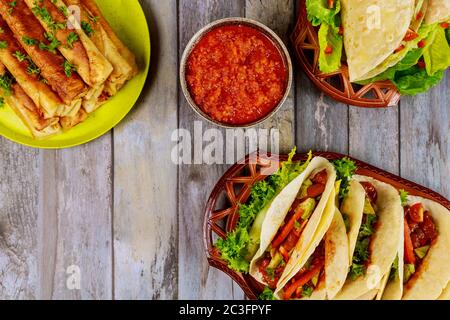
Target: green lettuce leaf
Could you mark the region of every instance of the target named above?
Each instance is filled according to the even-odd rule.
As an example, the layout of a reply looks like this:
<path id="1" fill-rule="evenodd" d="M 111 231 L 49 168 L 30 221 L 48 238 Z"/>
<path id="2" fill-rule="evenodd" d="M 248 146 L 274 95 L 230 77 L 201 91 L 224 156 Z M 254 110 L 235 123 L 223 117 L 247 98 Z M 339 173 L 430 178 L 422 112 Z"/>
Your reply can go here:
<path id="1" fill-rule="evenodd" d="M 414 95 L 428 91 L 432 87 L 436 85 L 441 81 L 444 76 L 444 70 L 437 71 L 434 75 L 430 76 L 425 69 L 415 66 L 410 69 L 398 72 L 395 77 L 392 81 L 396 86 L 401 94 L 408 95 Z"/>
<path id="2" fill-rule="evenodd" d="M 422 56 L 429 43 L 433 41 L 434 31 L 439 26 L 436 24 L 432 25 L 422 25 L 418 32 L 419 37 L 413 40 L 408 42 L 404 50 L 408 50 L 408 51 L 402 60 L 382 73 L 372 78 L 365 80 L 357 82 L 358 84 L 365 85 L 371 83 L 378 82 L 376 81 L 393 80 L 397 72 L 408 69 L 416 65 Z M 386 60 L 387 62 L 395 60 L 400 56 L 405 53 L 401 51 L 392 55 Z M 423 40 L 425 40 L 426 46 L 421 48 L 418 47 L 418 43 Z"/>
<path id="3" fill-rule="evenodd" d="M 340 26 L 340 16 L 337 14 L 341 11 L 340 1 L 336 0 L 333 9 L 328 8 L 328 0 L 306 0 L 307 15 L 308 19 L 312 24 L 314 26 L 318 26 L 322 24 L 322 23 L 326 23 L 335 27 Z"/>
<path id="4" fill-rule="evenodd" d="M 260 300 L 264 300 L 268 301 L 273 300 L 277 300 L 275 296 L 274 295 L 274 291 L 269 288 L 270 287 L 265 287 L 264 291 L 260 294 L 259 299 Z"/>
<path id="5" fill-rule="evenodd" d="M 340 68 L 343 49 L 343 39 L 341 35 L 339 35 L 337 30 L 330 25 L 326 23 L 322 23 L 318 33 L 319 44 L 320 46 L 319 64 L 319 68 L 322 72 L 327 73 L 331 73 L 336 71 Z M 325 51 L 328 46 L 332 48 L 332 53 L 326 53 Z"/>
<path id="6" fill-rule="evenodd" d="M 405 207 L 407 204 L 409 195 L 408 192 L 403 189 L 402 189 L 399 191 L 401 200 L 402 207 Z"/>
<path id="7" fill-rule="evenodd" d="M 428 75 L 433 76 L 436 72 L 447 69 L 450 65 L 450 47 L 447 41 L 445 31 L 442 27 L 437 27 L 434 33 L 434 40 L 426 49 L 423 54 L 426 68 Z"/>
<path id="8" fill-rule="evenodd" d="M 401 61 L 381 74 L 371 79 L 357 83 L 364 84 L 386 80 L 392 81 L 396 86 L 401 94 L 406 95 L 414 95 L 428 91 L 432 87 L 436 85 L 442 80 L 445 71 L 450 65 L 450 47 L 447 41 L 444 29 L 438 24 L 432 25 L 423 25 L 419 31 L 419 38 L 425 42 L 425 46 L 421 48 L 416 47 L 411 49 Z M 420 68 L 416 65 L 423 57 L 426 69 Z"/>
<path id="9" fill-rule="evenodd" d="M 239 210 L 240 217 L 237 225 L 234 231 L 228 234 L 225 239 L 219 239 L 216 243 L 216 247 L 220 252 L 222 259 L 227 262 L 229 267 L 237 272 L 248 273 L 249 269 L 248 248 L 251 243 L 250 230 L 258 215 L 276 196 L 281 190 L 306 169 L 312 158 L 312 152 L 309 153 L 309 157 L 306 162 L 294 162 L 293 158 L 297 149 L 294 148 L 287 161 L 282 163 L 280 169 L 266 180 L 256 183 L 252 189 L 250 199 L 247 204 L 240 205 Z"/>
<path id="10" fill-rule="evenodd" d="M 354 174 L 358 168 L 355 162 L 349 158 L 345 157 L 346 158 L 335 160 L 333 163 L 337 173 L 338 180 L 341 180 L 341 183 L 339 193 L 339 199 L 343 199 L 347 197 L 349 190 L 350 183 Z"/>

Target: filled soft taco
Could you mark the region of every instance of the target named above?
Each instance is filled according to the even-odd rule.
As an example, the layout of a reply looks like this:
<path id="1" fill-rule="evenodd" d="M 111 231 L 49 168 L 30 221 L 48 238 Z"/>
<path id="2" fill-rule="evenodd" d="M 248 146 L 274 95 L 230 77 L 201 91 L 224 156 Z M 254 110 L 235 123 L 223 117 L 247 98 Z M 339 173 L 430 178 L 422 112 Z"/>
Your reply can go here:
<path id="1" fill-rule="evenodd" d="M 313 25 L 319 27 L 318 35 L 320 48 L 319 57 L 319 70 L 324 73 L 332 73 L 338 70 L 343 63 L 347 65 L 350 81 L 363 85 L 380 81 L 390 80 L 401 94 L 412 95 L 427 91 L 431 87 L 439 83 L 444 76 L 445 71 L 450 65 L 450 4 L 448 0 L 402 0 L 394 1 L 384 0 L 364 1 L 342 0 L 306 0 L 308 19 Z"/>
<path id="2" fill-rule="evenodd" d="M 312 242 L 315 230 L 319 224 L 325 212 L 329 212 L 327 216 L 333 216 L 333 208 L 327 208 L 328 199 L 333 191 L 336 174 L 334 168 L 326 159 L 318 157 L 312 159 L 312 153 L 305 162 L 292 161 L 295 154 L 295 148 L 289 156 L 288 160 L 280 163 L 280 167 L 278 171 L 253 185 L 248 202 L 239 205 L 239 219 L 235 229 L 223 238 L 218 239 L 216 246 L 222 258 L 232 270 L 243 273 L 250 273 L 259 281 L 275 289 L 277 282 L 283 273 L 293 251 L 301 237 L 303 242 L 308 243 Z"/>
<path id="3" fill-rule="evenodd" d="M 349 195 L 341 204 L 341 210 L 348 220 L 349 232 L 348 231 L 350 265 L 346 282 L 341 291 L 336 295 L 335 299 L 369 299 L 375 298 L 381 286 L 381 280 L 389 271 L 397 256 L 401 241 L 399 236 L 403 218 L 400 197 L 396 189 L 389 185 L 374 179 L 362 176 L 355 176 L 350 186 Z"/>
<path id="4" fill-rule="evenodd" d="M 442 295 L 448 295 L 447 288 L 450 277 L 450 234 L 444 230 L 450 230 L 450 211 L 439 204 L 433 201 L 419 197 L 409 196 L 404 207 L 405 216 L 404 219 L 404 252 L 403 299 L 408 300 L 432 300 L 437 299 Z"/>
<path id="5" fill-rule="evenodd" d="M 398 259 L 394 262 L 389 275 L 385 276 L 379 298 L 386 300 L 398 300 L 402 299 L 425 300 L 448 299 L 448 282 L 450 278 L 448 267 L 450 263 L 450 236 L 440 230 L 447 230 L 450 226 L 450 212 L 440 205 L 427 199 L 410 196 L 405 192 L 401 191 L 402 204 L 404 208 L 404 216 L 403 231 L 400 236 L 402 244 L 398 254 Z"/>
<path id="6" fill-rule="evenodd" d="M 327 205 L 334 208 L 334 216 L 324 214 L 321 222 L 315 233 L 314 240 L 310 244 L 300 241 L 298 244 L 301 249 L 290 260 L 286 269 L 290 270 L 280 280 L 274 296 L 278 299 L 312 299 L 316 300 L 333 299 L 345 283 L 349 263 L 348 218 L 344 219 L 339 209 L 339 203 L 344 199 L 352 196 L 350 185 L 352 177 L 357 168 L 354 162 L 346 157 L 333 162 L 337 174 L 338 180 L 335 185 L 335 189 Z"/>
<path id="7" fill-rule="evenodd" d="M 331 299 L 337 294 L 344 284 L 346 276 L 346 270 L 348 266 L 348 244 L 345 223 L 339 210 L 335 209 L 331 221 L 328 216 L 322 221 L 322 225 L 318 228 L 314 242 L 309 247 L 302 256 L 298 256 L 290 262 L 292 266 L 289 273 L 281 280 L 275 293 L 275 297 L 285 300 L 294 299 L 309 299 L 320 300 Z M 334 206 L 331 198 L 328 205 Z"/>
<path id="8" fill-rule="evenodd" d="M 316 231 L 326 220 L 330 225 L 334 212 L 333 198 L 334 194 L 334 184 L 336 180 L 336 173 L 332 164 L 324 158 L 315 157 L 305 170 L 278 194 L 269 206 L 261 225 L 256 221 L 252 229 L 256 228 L 261 229 L 258 249 L 250 264 L 250 274 L 257 280 L 273 289 L 277 288 L 280 279 L 284 279 L 299 259 L 315 240 Z"/>

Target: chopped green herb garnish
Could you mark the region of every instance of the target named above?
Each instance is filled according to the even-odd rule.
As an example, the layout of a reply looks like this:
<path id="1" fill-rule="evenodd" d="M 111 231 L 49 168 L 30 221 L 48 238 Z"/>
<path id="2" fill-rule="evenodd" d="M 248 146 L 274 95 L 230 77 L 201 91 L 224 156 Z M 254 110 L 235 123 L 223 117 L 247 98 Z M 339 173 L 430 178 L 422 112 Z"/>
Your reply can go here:
<path id="1" fill-rule="evenodd" d="M 23 36 L 22 39 L 25 44 L 30 46 L 38 44 L 38 41 L 35 39 L 25 36 Z"/>
<path id="2" fill-rule="evenodd" d="M 0 41 L 0 49 L 6 49 L 8 47 L 8 43 L 5 41 Z"/>
<path id="3" fill-rule="evenodd" d="M 63 23 L 56 23 L 48 11 L 45 7 L 39 7 L 35 2 L 35 6 L 32 8 L 32 12 L 38 17 L 41 18 L 44 23 L 50 28 L 54 30 L 61 29 L 65 29 L 67 24 Z"/>
<path id="4" fill-rule="evenodd" d="M 61 44 L 53 33 L 49 33 L 47 31 L 44 35 L 49 42 L 50 43 L 46 44 L 42 42 L 39 44 L 39 48 L 42 50 L 46 50 L 53 53 L 56 53 L 56 50 L 60 45 Z"/>
<path id="5" fill-rule="evenodd" d="M 2 89 L 4 93 L 4 94 L 9 95 L 11 94 L 12 90 L 11 88 L 13 81 L 12 77 L 8 74 L 6 73 L 2 75 L 0 75 L 0 89 Z"/>
<path id="6" fill-rule="evenodd" d="M 12 55 L 20 62 L 22 62 L 28 59 L 28 56 L 19 51 L 17 51 Z"/>
<path id="7" fill-rule="evenodd" d="M 69 61 L 65 60 L 63 64 L 64 71 L 67 77 L 71 77 L 72 76 L 72 72 L 77 70 L 76 67 L 69 63 Z"/>
<path id="8" fill-rule="evenodd" d="M 81 26 L 83 30 L 86 34 L 87 36 L 91 37 L 94 32 L 94 30 L 93 30 L 91 25 L 87 22 L 86 21 L 82 21 L 81 24 Z"/>
<path id="9" fill-rule="evenodd" d="M 90 14 L 89 13 L 89 17 L 88 17 L 90 21 L 94 22 L 94 23 L 98 22 L 99 18 L 98 16 L 93 16 Z"/>
<path id="10" fill-rule="evenodd" d="M 63 6 L 60 6 L 59 9 L 67 19 L 68 15 L 69 17 L 69 13 L 67 7 Z"/>
<path id="11" fill-rule="evenodd" d="M 4 98 L 0 96 L 0 108 L 3 108 L 5 104 Z"/>
<path id="12" fill-rule="evenodd" d="M 31 75 L 38 75 L 42 72 L 40 70 L 33 61 L 30 60 L 32 59 L 28 59 L 29 63 L 29 65 L 27 69 L 27 72 Z"/>
<path id="13" fill-rule="evenodd" d="M 72 32 L 68 35 L 67 42 L 67 47 L 72 49 L 73 47 L 73 43 L 77 41 L 79 40 L 77 39 L 79 39 L 77 34 L 73 32 Z"/>
<path id="14" fill-rule="evenodd" d="M 17 5 L 17 1 L 16 0 L 9 2 L 10 9 L 9 7 L 8 11 L 9 16 L 10 15 L 12 14 L 14 9 Z"/>

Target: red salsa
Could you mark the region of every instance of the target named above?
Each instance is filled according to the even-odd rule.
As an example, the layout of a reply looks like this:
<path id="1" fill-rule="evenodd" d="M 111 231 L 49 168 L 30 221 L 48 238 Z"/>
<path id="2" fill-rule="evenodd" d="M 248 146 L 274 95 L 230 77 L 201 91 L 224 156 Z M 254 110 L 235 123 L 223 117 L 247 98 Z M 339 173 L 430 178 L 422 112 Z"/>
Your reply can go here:
<path id="1" fill-rule="evenodd" d="M 409 271 L 405 276 L 405 282 L 411 279 L 413 275 L 417 272 L 421 265 L 430 248 L 436 240 L 438 236 L 438 231 L 436 226 L 430 213 L 426 211 L 421 203 L 417 203 L 411 206 L 405 206 L 404 211 L 405 215 L 404 228 L 405 228 L 404 233 L 404 262 Z"/>
<path id="2" fill-rule="evenodd" d="M 187 61 L 186 78 L 189 90 L 194 101 L 205 113 L 215 120 L 228 125 L 245 125 L 261 119 L 268 115 L 280 102 L 284 96 L 287 85 L 288 72 L 281 54 L 279 50 L 271 40 L 259 30 L 245 25 L 226 25 L 214 29 L 205 35 L 194 48 Z"/>

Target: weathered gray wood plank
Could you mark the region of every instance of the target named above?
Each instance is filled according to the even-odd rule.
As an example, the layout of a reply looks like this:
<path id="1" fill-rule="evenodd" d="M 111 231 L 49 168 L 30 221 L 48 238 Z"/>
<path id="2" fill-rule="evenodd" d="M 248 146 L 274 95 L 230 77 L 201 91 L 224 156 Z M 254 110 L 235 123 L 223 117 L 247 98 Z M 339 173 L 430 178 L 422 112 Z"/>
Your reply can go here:
<path id="1" fill-rule="evenodd" d="M 175 1 L 141 0 L 150 24 L 152 45 L 152 62 L 148 83 L 142 94 L 140 101 L 124 122 L 114 130 L 114 263 L 115 299 L 176 299 L 178 292 L 178 229 L 177 206 L 177 166 L 171 162 L 171 134 L 177 127 L 177 27 L 177 9 Z"/>
<path id="2" fill-rule="evenodd" d="M 398 111 L 399 107 L 393 107 L 386 109 L 367 109 L 350 107 L 349 146 L 351 155 L 359 159 L 396 174 L 399 172 L 399 128 Z"/>
<path id="3" fill-rule="evenodd" d="M 0 142 L 0 261 L 0 299 L 35 299 L 38 294 L 38 276 L 36 242 L 37 218 L 37 212 L 39 197 L 39 192 L 38 188 L 40 176 L 39 169 L 39 151 L 17 145 L 1 137 Z"/>
<path id="4" fill-rule="evenodd" d="M 427 94 L 409 98 L 403 97 L 401 111 L 401 141 L 400 145 L 401 155 L 401 175 L 406 178 L 428 187 L 440 193 L 445 197 L 450 198 L 450 185 L 449 181 L 450 173 L 450 76 L 448 72 L 447 76 L 444 80 L 438 87 L 434 88 Z"/>
<path id="5" fill-rule="evenodd" d="M 38 173 L 41 180 L 40 186 L 41 192 L 39 209 L 39 233 L 38 246 L 39 250 L 40 298 L 65 299 L 110 299 L 112 295 L 112 202 L 111 167 L 112 163 L 111 134 L 107 134 L 101 138 L 81 147 L 57 151 L 45 151 L 42 156 L 42 167 Z M 76 285 L 79 278 L 80 286 Z"/>
<path id="6" fill-rule="evenodd" d="M 348 153 L 348 106 L 337 102 L 321 93 L 298 67 L 296 101 L 296 124 L 297 134 L 296 143 L 300 151 L 307 151 L 311 150 L 340 152 L 346 154 Z"/>
<path id="7" fill-rule="evenodd" d="M 208 196 L 219 177 L 225 172 L 226 166 L 216 165 L 182 165 L 179 169 L 179 200 L 178 204 L 179 222 L 179 299 L 220 299 L 243 298 L 242 294 L 238 292 L 237 296 L 233 296 L 233 285 L 231 280 L 224 274 L 208 266 L 205 255 L 202 238 L 203 210 Z M 180 0 L 179 5 L 179 49 L 180 57 L 190 39 L 200 28 L 216 19 L 233 16 L 244 16 L 245 1 L 206 0 Z M 194 121 L 201 121 L 190 108 L 185 100 L 184 96 L 180 92 L 179 101 L 179 127 L 193 132 Z M 213 127 L 203 121 L 203 131 Z"/>
<path id="8" fill-rule="evenodd" d="M 285 43 L 289 47 L 290 34 L 293 28 L 295 21 L 295 0 L 274 1 L 270 0 L 246 0 L 246 17 L 263 23 L 275 31 Z M 295 139 L 295 81 L 294 81 L 288 98 L 279 112 L 273 117 L 258 127 L 270 130 L 278 130 L 280 139 L 279 152 L 288 152 L 293 147 Z"/>

